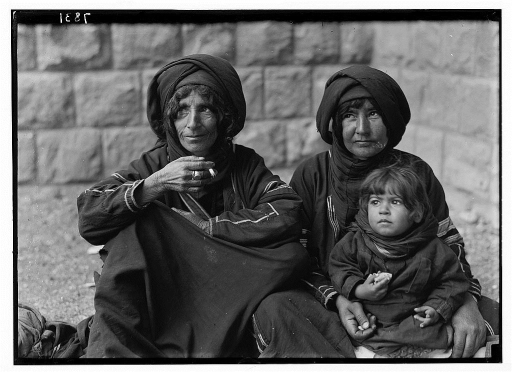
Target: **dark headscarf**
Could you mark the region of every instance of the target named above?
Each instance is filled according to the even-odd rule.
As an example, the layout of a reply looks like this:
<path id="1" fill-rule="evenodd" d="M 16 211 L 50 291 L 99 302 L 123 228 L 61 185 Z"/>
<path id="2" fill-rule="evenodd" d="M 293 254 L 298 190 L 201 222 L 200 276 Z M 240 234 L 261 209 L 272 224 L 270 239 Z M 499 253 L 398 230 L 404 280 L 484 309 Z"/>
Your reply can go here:
<path id="1" fill-rule="evenodd" d="M 405 131 L 406 126 L 410 119 L 411 115 L 407 100 L 401 88 L 393 78 L 381 71 L 364 65 L 357 65 L 342 70 L 336 73 L 327 81 L 325 91 L 317 113 L 317 127 L 325 142 L 332 144 L 332 134 L 329 130 L 329 125 L 341 103 L 358 98 L 368 98 L 368 94 L 375 99 L 383 115 L 388 137 L 388 147 L 393 148 L 399 143 Z M 368 93 L 363 94 L 364 90 Z"/>
<path id="2" fill-rule="evenodd" d="M 236 71 L 230 63 L 221 58 L 203 54 L 197 54 L 181 58 L 166 65 L 157 72 L 149 84 L 147 95 L 147 117 L 154 132 L 161 139 L 165 139 L 165 129 L 163 125 L 163 118 L 165 105 L 177 89 L 186 84 L 200 84 L 208 86 L 216 92 L 236 110 L 234 126 L 225 134 L 229 137 L 233 137 L 242 130 L 245 122 L 246 112 L 246 104 L 240 79 Z"/>
<path id="3" fill-rule="evenodd" d="M 207 86 L 217 93 L 234 111 L 234 121 L 226 128 L 222 128 L 226 138 L 218 139 L 214 145 L 212 154 L 205 158 L 215 163 L 219 175 L 205 188 L 210 189 L 224 177 L 229 171 L 233 158 L 231 143 L 231 138 L 240 132 L 244 126 L 246 114 L 246 104 L 240 79 L 236 71 L 230 63 L 221 58 L 203 54 L 197 54 L 181 58 L 166 65 L 157 72 L 149 84 L 147 95 L 147 116 L 152 129 L 159 139 L 167 143 L 168 158 L 170 162 L 179 158 L 189 155 L 181 145 L 165 127 L 165 106 L 177 89 L 185 85 L 203 85 Z M 216 125 L 228 125 L 223 121 L 219 121 Z"/>
<path id="4" fill-rule="evenodd" d="M 332 144 L 331 159 L 329 166 L 329 178 L 332 200 L 339 226 L 343 229 L 348 227 L 355 217 L 359 208 L 358 203 L 360 185 L 370 171 L 380 166 L 389 156 L 390 151 L 400 142 L 411 115 L 407 100 L 403 92 L 395 80 L 383 72 L 365 65 L 359 65 L 344 69 L 334 74 L 327 82 L 323 97 L 318 110 L 316 120 L 317 128 L 325 142 Z M 372 98 L 376 101 L 383 116 L 383 120 L 387 130 L 388 143 L 382 151 L 371 158 L 363 160 L 357 159 L 347 150 L 343 142 L 343 138 L 336 138 L 329 129 L 330 124 L 342 103 L 358 98 Z M 341 237 L 342 230 L 335 230 L 335 241 Z"/>

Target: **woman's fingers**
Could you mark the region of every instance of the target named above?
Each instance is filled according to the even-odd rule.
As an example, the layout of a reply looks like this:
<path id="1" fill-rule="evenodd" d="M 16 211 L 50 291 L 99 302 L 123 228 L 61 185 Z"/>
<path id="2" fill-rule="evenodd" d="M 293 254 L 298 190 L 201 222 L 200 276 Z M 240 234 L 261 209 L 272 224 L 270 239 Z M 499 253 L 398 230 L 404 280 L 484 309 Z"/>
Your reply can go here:
<path id="1" fill-rule="evenodd" d="M 195 170 L 204 171 L 208 171 L 208 169 L 213 168 L 215 167 L 215 163 L 211 161 L 207 161 L 203 160 L 200 161 L 196 160 L 191 160 L 186 163 L 186 169 L 193 171 Z"/>
<path id="2" fill-rule="evenodd" d="M 207 169 L 209 170 L 194 170 L 190 171 L 192 181 L 193 180 L 209 180 L 213 178 L 217 175 L 217 171 L 212 168 Z"/>

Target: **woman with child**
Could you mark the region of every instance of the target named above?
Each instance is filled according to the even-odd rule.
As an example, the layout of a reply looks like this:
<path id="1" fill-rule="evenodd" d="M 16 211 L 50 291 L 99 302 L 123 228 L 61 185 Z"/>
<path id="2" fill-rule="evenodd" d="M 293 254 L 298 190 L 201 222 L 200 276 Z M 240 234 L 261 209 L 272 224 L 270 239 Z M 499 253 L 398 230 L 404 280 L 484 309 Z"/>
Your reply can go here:
<path id="1" fill-rule="evenodd" d="M 303 281 L 303 286 L 290 291 L 272 294 L 264 299 L 253 316 L 253 322 L 263 356 L 314 357 L 355 357 L 350 339 L 361 341 L 372 335 L 377 327 L 375 315 L 365 313 L 361 303 L 351 301 L 338 293 L 332 285 L 328 272 L 329 260 L 333 247 L 347 232 L 359 209 L 359 192 L 363 181 L 371 171 L 392 164 L 399 157 L 414 163 L 414 170 L 425 187 L 433 214 L 437 221 L 437 235 L 454 252 L 469 284 L 469 289 L 464 293 L 462 305 L 452 314 L 451 325 L 454 329 L 452 358 L 472 357 L 486 341 L 486 329 L 491 336 L 498 329 L 497 304 L 486 298 L 482 298 L 480 283 L 473 276 L 465 255 L 463 239 L 451 220 L 443 188 L 428 164 L 416 156 L 395 149 L 401 140 L 411 115 L 407 100 L 400 86 L 386 73 L 368 66 L 359 65 L 336 72 L 328 81 L 316 117 L 317 127 L 323 140 L 332 145 L 330 151 L 320 153 L 299 165 L 289 183 L 303 200 L 302 241 L 307 248 L 313 261 L 311 272 Z M 484 320 L 480 313 L 495 313 Z"/>

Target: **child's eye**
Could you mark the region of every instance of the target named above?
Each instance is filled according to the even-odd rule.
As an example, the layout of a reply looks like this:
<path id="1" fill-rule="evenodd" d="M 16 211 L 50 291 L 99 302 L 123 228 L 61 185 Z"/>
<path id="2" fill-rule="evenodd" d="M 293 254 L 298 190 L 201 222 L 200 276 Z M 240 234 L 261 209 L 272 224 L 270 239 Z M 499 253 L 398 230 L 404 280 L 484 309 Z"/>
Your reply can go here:
<path id="1" fill-rule="evenodd" d="M 403 204 L 401 200 L 397 199 L 396 199 L 392 201 L 393 204 L 398 205 Z"/>
<path id="2" fill-rule="evenodd" d="M 377 199 L 373 199 L 369 201 L 369 204 L 373 206 L 374 206 L 378 205 L 379 201 Z"/>

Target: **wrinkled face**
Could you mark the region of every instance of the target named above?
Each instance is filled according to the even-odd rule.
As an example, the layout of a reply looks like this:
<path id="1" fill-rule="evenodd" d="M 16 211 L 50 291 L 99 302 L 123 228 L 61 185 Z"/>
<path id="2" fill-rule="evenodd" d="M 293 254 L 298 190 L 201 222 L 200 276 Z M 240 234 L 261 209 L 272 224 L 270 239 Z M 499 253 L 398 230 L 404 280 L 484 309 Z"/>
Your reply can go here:
<path id="1" fill-rule="evenodd" d="M 390 237 L 397 236 L 407 231 L 412 226 L 414 222 L 420 222 L 422 216 L 419 216 L 415 213 L 408 210 L 400 197 L 387 191 L 386 193 L 377 195 L 373 194 L 370 197 L 368 203 L 368 217 L 369 223 L 372 229 L 381 236 Z"/>
<path id="2" fill-rule="evenodd" d="M 197 93 L 193 91 L 190 95 L 184 98 L 179 101 L 179 108 L 174 123 L 181 145 L 188 151 L 197 156 L 205 156 L 209 154 L 213 145 L 218 137 L 217 128 L 217 118 L 210 103 Z"/>
<path id="3" fill-rule="evenodd" d="M 342 117 L 342 125 L 343 141 L 345 146 L 356 158 L 363 159 L 369 158 L 377 154 L 383 150 L 388 143 L 387 131 L 381 115 L 368 99 L 361 108 L 350 108 Z"/>

